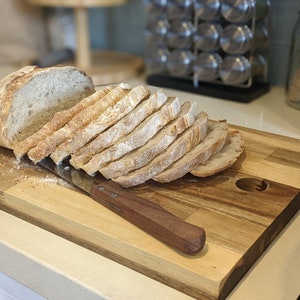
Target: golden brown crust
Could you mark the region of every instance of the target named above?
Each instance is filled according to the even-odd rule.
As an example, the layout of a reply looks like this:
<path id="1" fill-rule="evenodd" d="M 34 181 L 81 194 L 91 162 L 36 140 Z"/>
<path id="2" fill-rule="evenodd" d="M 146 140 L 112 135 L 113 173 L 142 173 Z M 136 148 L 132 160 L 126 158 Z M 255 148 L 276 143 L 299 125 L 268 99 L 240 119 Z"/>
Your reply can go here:
<path id="1" fill-rule="evenodd" d="M 129 87 L 127 86 L 119 85 L 107 94 L 99 98 L 100 101 L 98 101 L 92 105 L 87 107 L 77 114 L 64 126 L 49 136 L 45 139 L 41 141 L 33 148 L 28 151 L 28 156 L 33 162 L 37 163 L 45 157 L 51 154 L 56 148 L 59 145 L 67 140 L 72 137 L 79 128 L 87 126 L 90 122 L 92 120 L 114 103 L 124 97 L 129 91 Z"/>
<path id="2" fill-rule="evenodd" d="M 152 178 L 159 182 L 168 182 L 173 181 L 183 176 L 191 171 L 197 164 L 202 163 L 206 161 L 215 153 L 219 151 L 223 148 L 226 142 L 228 134 L 228 125 L 226 121 L 222 121 L 215 123 L 214 121 L 213 123 L 209 122 L 208 131 L 207 136 L 199 143 L 194 147 L 187 154 L 170 166 L 170 167 L 154 177 Z"/>
<path id="3" fill-rule="evenodd" d="M 194 175 L 198 177 L 205 177 L 214 175 L 232 166 L 245 149 L 245 142 L 240 131 L 235 130 L 230 132 L 229 143 L 222 149 L 211 157 L 205 164 L 200 164 L 194 168 L 191 172 Z"/>
<path id="4" fill-rule="evenodd" d="M 135 128 L 133 132 L 123 138 L 118 142 L 112 146 L 101 152 L 93 156 L 91 160 L 81 168 L 89 174 L 92 174 L 96 172 L 102 167 L 108 163 L 114 160 L 118 159 L 124 155 L 142 146 L 150 139 L 162 128 L 169 122 L 175 118 L 176 118 L 180 111 L 180 105 L 179 101 L 177 97 L 170 97 L 166 103 L 156 112 L 146 119 Z"/>
<path id="5" fill-rule="evenodd" d="M 200 112 L 197 116 L 195 121 L 192 126 L 183 132 L 167 149 L 157 156 L 149 163 L 143 167 L 123 176 L 112 179 L 124 187 L 129 187 L 141 184 L 157 175 L 167 168 L 172 164 L 179 159 L 184 156 L 196 146 L 206 136 L 207 126 L 208 117 L 206 113 Z"/>
<path id="6" fill-rule="evenodd" d="M 142 167 L 149 163 L 153 159 L 163 151 L 167 149 L 178 136 L 180 134 L 186 129 L 192 125 L 195 119 L 195 117 L 192 104 L 189 102 L 185 102 L 181 107 L 181 111 L 177 118 L 168 124 L 143 146 L 137 149 L 125 156 L 118 160 L 112 162 L 99 170 L 102 175 L 108 179 L 117 177 L 122 176 L 132 171 Z"/>
<path id="7" fill-rule="evenodd" d="M 26 153 L 33 162 L 37 162 L 49 154 L 55 163 L 59 163 L 65 153 L 86 156 L 85 149 L 92 150 L 80 167 L 90 175 L 99 170 L 106 178 L 111 178 L 122 186 L 127 187 L 139 184 L 151 179 L 161 182 L 169 182 L 181 177 L 189 172 L 196 176 L 205 177 L 215 174 L 231 166 L 245 149 L 245 144 L 242 135 L 239 131 L 229 131 L 226 119 L 218 122 L 208 120 L 207 114 L 201 111 L 195 119 L 193 108 L 190 102 L 185 102 L 181 111 L 178 98 L 172 97 L 166 100 L 167 96 L 162 93 L 165 98 L 155 100 L 150 106 L 138 111 L 142 116 L 133 121 L 132 117 L 127 119 L 131 114 L 151 97 L 150 92 L 146 86 L 140 86 L 132 89 L 127 85 L 109 86 L 86 97 L 69 109 L 61 108 L 62 110 L 54 114 L 53 118 L 34 134 L 15 145 L 7 137 L 7 119 L 11 108 L 19 107 L 19 101 L 12 103 L 16 91 L 31 80 L 36 74 L 46 72 L 51 68 L 40 69 L 34 66 L 28 66 L 6 77 L 0 81 L 0 145 L 12 148 L 18 159 Z M 36 81 L 32 81 L 26 87 L 30 92 Z M 128 126 L 128 122 L 134 123 L 133 127 Z M 99 138 L 100 146 L 96 143 Z M 147 98 L 145 102 L 140 102 Z"/>
<path id="8" fill-rule="evenodd" d="M 61 144 L 52 152 L 50 156 L 53 161 L 58 165 L 63 159 L 79 150 L 80 148 L 85 146 L 88 142 L 96 137 L 109 127 L 113 125 L 125 116 L 135 108 L 139 103 L 150 95 L 149 89 L 142 85 L 140 85 L 132 89 L 128 94 L 127 94 L 118 101 L 110 106 L 103 112 L 98 115 L 98 117 L 91 121 L 86 127 L 78 129 L 70 139 Z"/>
<path id="9" fill-rule="evenodd" d="M 122 138 L 136 128 L 142 121 L 153 113 L 165 103 L 168 97 L 160 90 L 159 90 L 144 101 L 139 105 L 133 111 L 123 118 L 113 126 L 108 129 L 101 134 L 88 144 L 72 155 L 70 162 L 75 168 L 80 168 L 91 159 L 93 155 L 100 152 L 116 143 Z"/>

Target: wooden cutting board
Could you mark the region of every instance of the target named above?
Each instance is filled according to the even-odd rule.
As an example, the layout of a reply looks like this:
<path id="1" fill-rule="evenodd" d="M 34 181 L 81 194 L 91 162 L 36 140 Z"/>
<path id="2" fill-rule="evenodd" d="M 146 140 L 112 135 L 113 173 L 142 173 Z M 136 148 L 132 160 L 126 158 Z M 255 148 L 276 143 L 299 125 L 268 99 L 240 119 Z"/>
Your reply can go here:
<path id="1" fill-rule="evenodd" d="M 298 210 L 300 206 L 300 140 L 275 135 L 244 128 L 238 128 L 243 132 L 246 142 L 246 151 L 231 168 L 217 175 L 202 179 L 189 175 L 170 184 L 161 184 L 150 182 L 129 190 L 133 193 L 157 203 L 174 214 L 187 221 L 205 228 L 208 239 L 203 250 L 195 256 L 182 255 L 134 226 L 100 205 L 65 182 L 30 162 L 25 160 L 18 164 L 15 160 L 11 151 L 6 149 L 0 149 L 0 208 L 89 249 L 127 266 L 198 299 L 224 299 Z"/>

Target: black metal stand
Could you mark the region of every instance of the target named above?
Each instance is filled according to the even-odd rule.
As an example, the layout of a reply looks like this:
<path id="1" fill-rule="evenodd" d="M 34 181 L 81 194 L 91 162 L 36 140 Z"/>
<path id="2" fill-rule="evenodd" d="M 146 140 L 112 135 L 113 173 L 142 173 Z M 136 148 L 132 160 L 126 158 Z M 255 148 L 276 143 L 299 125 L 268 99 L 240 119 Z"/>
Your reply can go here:
<path id="1" fill-rule="evenodd" d="M 246 103 L 250 102 L 266 93 L 270 91 L 270 85 L 267 83 L 253 83 L 252 87 L 246 88 L 229 86 L 225 85 L 220 85 L 212 83 L 205 83 L 199 82 L 199 87 L 194 87 L 192 79 L 186 79 L 173 77 L 166 75 L 158 74 L 154 74 L 147 77 L 147 83 L 154 86 L 175 89 L 184 91 L 203 95 L 216 98 L 220 98 L 239 102 Z"/>

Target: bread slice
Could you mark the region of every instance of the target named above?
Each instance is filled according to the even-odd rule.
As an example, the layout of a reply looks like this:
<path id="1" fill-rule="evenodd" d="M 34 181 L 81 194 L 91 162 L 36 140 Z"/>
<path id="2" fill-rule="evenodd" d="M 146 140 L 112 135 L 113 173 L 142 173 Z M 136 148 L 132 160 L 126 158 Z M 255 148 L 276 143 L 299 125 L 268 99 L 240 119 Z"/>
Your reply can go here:
<path id="1" fill-rule="evenodd" d="M 188 153 L 180 159 L 178 160 L 167 169 L 152 178 L 159 182 L 170 182 L 182 177 L 186 174 L 190 172 L 195 166 L 206 161 L 214 154 L 224 147 L 228 134 L 228 125 L 226 121 L 222 121 L 218 122 L 209 122 L 207 135 L 203 141 L 196 146 Z"/>
<path id="2" fill-rule="evenodd" d="M 131 112 L 119 121 L 114 125 L 102 133 L 93 140 L 88 144 L 83 147 L 71 156 L 70 163 L 77 169 L 81 168 L 84 164 L 88 162 L 94 154 L 98 153 L 111 146 L 126 135 L 128 134 L 137 126 L 147 117 L 162 106 L 166 101 L 167 97 L 162 90 L 158 90 L 147 99 L 140 104 Z"/>
<path id="3" fill-rule="evenodd" d="M 193 105 L 189 102 L 185 102 L 181 107 L 181 111 L 177 118 L 168 124 L 143 146 L 129 153 L 118 160 L 112 162 L 100 169 L 99 168 L 100 173 L 108 179 L 118 177 L 126 174 L 134 170 L 142 167 L 151 161 L 156 156 L 167 148 L 176 138 L 182 132 L 193 124 L 195 117 L 193 109 Z"/>
<path id="4" fill-rule="evenodd" d="M 68 123 L 58 130 L 46 138 L 41 141 L 33 148 L 28 151 L 28 156 L 32 161 L 36 163 L 53 152 L 57 146 L 69 139 L 73 136 L 75 131 L 82 127 L 87 125 L 101 113 L 118 101 L 124 97 L 130 90 L 129 86 L 124 84 L 120 84 L 102 98 L 92 105 L 87 107 L 73 117 Z"/>
<path id="5" fill-rule="evenodd" d="M 27 66 L 7 76 L 0 81 L 0 145 L 8 148 L 13 149 L 15 145 L 29 136 L 36 132 L 53 117 L 56 112 L 64 109 L 68 109 L 85 97 L 93 93 L 95 90 L 91 79 L 78 69 L 74 67 L 62 67 L 40 68 L 33 66 Z"/>
<path id="6" fill-rule="evenodd" d="M 157 156 L 149 163 L 143 167 L 125 175 L 111 179 L 124 187 L 128 187 L 135 186 L 141 184 L 157 175 L 167 168 L 172 164 L 183 156 L 197 145 L 206 135 L 207 129 L 207 125 L 208 117 L 206 113 L 200 112 L 197 116 L 192 126 L 179 135 L 175 141 L 165 150 Z"/>
<path id="7" fill-rule="evenodd" d="M 113 125 L 125 116 L 130 112 L 143 100 L 149 97 L 150 93 L 149 89 L 146 86 L 140 85 L 131 90 L 130 92 L 118 101 L 110 106 L 96 118 L 90 122 L 87 126 L 81 128 L 74 132 L 73 136 L 65 142 L 61 143 L 50 155 L 51 159 L 57 164 L 70 155 L 74 153 L 109 127 Z"/>
<path id="8" fill-rule="evenodd" d="M 56 113 L 53 118 L 42 127 L 39 131 L 28 137 L 14 146 L 14 153 L 17 159 L 19 159 L 26 154 L 29 150 L 35 146 L 41 141 L 46 138 L 69 122 L 75 115 L 87 107 L 94 104 L 97 101 L 102 98 L 112 90 L 115 86 L 109 86 L 97 91 L 91 95 L 82 99 L 79 103 L 76 104 L 72 107 L 67 110 L 63 110 Z"/>
<path id="9" fill-rule="evenodd" d="M 105 165 L 110 162 L 114 160 L 118 159 L 124 155 L 140 147 L 146 143 L 150 139 L 162 128 L 168 123 L 175 118 L 176 118 L 180 111 L 180 104 L 178 98 L 170 97 L 164 105 L 156 112 L 147 118 L 135 128 L 133 132 L 123 138 L 114 145 L 99 153 L 92 157 L 90 161 L 81 168 L 89 174 L 93 174 Z"/>
<path id="10" fill-rule="evenodd" d="M 238 130 L 234 130 L 229 133 L 229 143 L 222 149 L 218 152 L 210 157 L 204 164 L 199 164 L 193 168 L 190 172 L 194 175 L 200 177 L 205 177 L 213 175 L 226 169 L 232 166 L 245 149 L 245 143 L 242 134 Z"/>

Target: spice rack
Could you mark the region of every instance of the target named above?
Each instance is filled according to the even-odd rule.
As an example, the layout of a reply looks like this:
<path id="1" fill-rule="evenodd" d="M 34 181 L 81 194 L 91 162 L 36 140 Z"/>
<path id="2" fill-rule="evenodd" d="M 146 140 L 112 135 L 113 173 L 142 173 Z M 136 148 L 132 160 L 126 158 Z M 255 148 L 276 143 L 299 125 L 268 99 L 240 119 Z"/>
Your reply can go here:
<path id="1" fill-rule="evenodd" d="M 268 24 L 270 5 L 269 0 L 151 0 L 145 0 L 144 4 L 146 15 L 145 38 L 146 62 L 148 73 L 147 80 L 149 84 L 179 89 L 210 96 L 243 102 L 248 102 L 269 91 L 268 76 L 268 48 L 269 36 Z"/>

